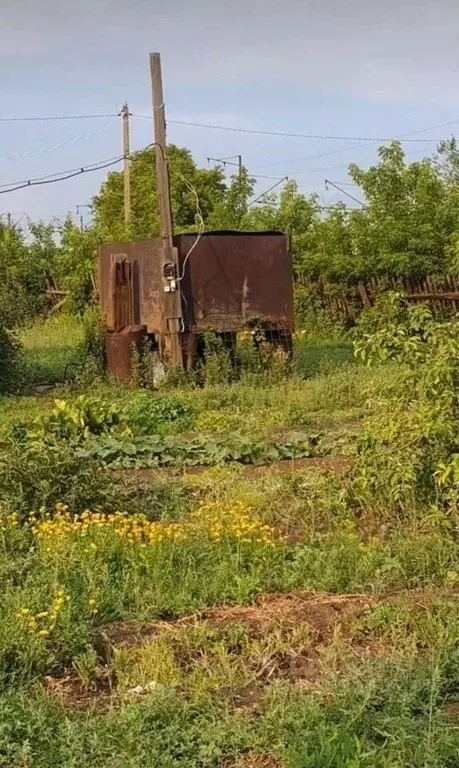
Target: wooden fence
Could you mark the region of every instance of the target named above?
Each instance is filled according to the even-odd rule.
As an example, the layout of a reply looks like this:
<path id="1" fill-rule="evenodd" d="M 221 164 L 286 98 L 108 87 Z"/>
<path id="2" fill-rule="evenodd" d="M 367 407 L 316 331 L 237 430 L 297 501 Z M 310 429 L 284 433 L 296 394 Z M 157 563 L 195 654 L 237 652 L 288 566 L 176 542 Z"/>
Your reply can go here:
<path id="1" fill-rule="evenodd" d="M 369 308 L 373 306 L 378 296 L 387 291 L 398 291 L 404 295 L 405 299 L 411 302 L 428 302 L 436 313 L 442 313 L 447 307 L 459 313 L 459 276 L 451 275 L 429 276 L 421 279 L 403 278 L 375 278 L 349 285 L 342 283 L 333 283 L 320 278 L 316 280 L 302 276 L 297 277 L 297 283 L 308 289 L 319 301 L 323 308 L 332 314 L 352 320 L 363 308 Z"/>

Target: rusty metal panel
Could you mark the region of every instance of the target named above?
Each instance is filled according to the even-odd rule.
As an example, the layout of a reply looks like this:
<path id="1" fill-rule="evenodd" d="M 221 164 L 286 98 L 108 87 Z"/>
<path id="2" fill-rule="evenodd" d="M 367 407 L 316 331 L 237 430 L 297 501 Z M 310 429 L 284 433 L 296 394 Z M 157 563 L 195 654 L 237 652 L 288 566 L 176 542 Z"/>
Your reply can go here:
<path id="1" fill-rule="evenodd" d="M 118 332 L 107 330 L 105 335 L 107 367 L 108 371 L 118 380 L 126 384 L 131 383 L 132 377 L 132 359 L 133 345 L 137 346 L 140 355 L 142 342 L 146 332 L 146 326 L 142 325 L 129 326 Z"/>
<path id="2" fill-rule="evenodd" d="M 188 330 L 206 330 L 231 331 L 243 328 L 251 318 L 257 317 L 270 326 L 288 332 L 293 329 L 293 282 L 292 263 L 288 237 L 281 233 L 208 232 L 204 234 L 187 260 L 187 256 L 197 237 L 189 234 L 176 236 L 173 240 L 179 251 L 180 270 L 185 272 L 182 287 L 183 311 L 185 326 Z"/>
<path id="3" fill-rule="evenodd" d="M 196 241 L 196 234 L 175 235 L 173 244 L 178 248 L 179 272 L 184 278 L 179 284 L 183 316 L 182 331 L 194 333 L 208 329 L 229 332 L 243 328 L 251 318 L 259 318 L 270 328 L 290 332 L 293 328 L 293 285 L 292 264 L 288 238 L 280 233 L 205 232 L 188 259 L 187 255 Z M 99 246 L 99 293 L 104 324 L 107 329 L 118 330 L 124 325 L 144 324 L 148 333 L 167 334 L 162 269 L 162 244 L 160 238 Z"/>
<path id="4" fill-rule="evenodd" d="M 162 290 L 162 269 L 161 242 L 159 238 L 153 239 L 101 245 L 98 249 L 99 298 L 104 326 L 109 329 L 118 330 L 125 325 L 142 324 L 147 326 L 148 333 L 161 333 L 163 325 L 163 308 L 164 294 Z"/>

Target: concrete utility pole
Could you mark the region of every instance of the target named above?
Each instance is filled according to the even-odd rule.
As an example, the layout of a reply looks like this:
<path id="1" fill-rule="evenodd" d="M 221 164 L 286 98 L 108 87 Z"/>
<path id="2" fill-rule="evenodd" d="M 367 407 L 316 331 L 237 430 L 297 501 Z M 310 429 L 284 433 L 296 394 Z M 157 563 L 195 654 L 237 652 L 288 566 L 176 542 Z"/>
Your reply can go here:
<path id="1" fill-rule="evenodd" d="M 123 156 L 124 158 L 124 213 L 125 223 L 129 225 L 131 218 L 131 194 L 130 171 L 130 113 L 127 103 L 125 103 L 122 108 L 120 115 L 122 119 Z"/>
<path id="2" fill-rule="evenodd" d="M 166 128 L 160 53 L 150 53 L 150 60 L 154 124 L 157 194 L 160 216 L 160 231 L 162 242 L 162 249 L 164 284 L 164 327 L 165 335 L 164 342 L 165 350 L 170 359 L 171 364 L 183 368 L 183 360 L 181 340 L 182 316 L 180 285 L 177 281 L 179 267 L 177 250 L 173 246 L 173 231 L 169 185 L 169 177 L 166 156 Z"/>

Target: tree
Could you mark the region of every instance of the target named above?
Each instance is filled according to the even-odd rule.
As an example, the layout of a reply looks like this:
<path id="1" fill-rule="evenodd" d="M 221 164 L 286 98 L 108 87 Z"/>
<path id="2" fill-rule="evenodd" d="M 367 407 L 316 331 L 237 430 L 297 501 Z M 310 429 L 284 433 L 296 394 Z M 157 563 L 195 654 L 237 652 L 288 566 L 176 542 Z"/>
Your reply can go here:
<path id="1" fill-rule="evenodd" d="M 79 313 L 83 312 L 94 296 L 96 263 L 95 252 L 97 244 L 97 231 L 92 227 L 82 230 L 76 226 L 69 215 L 64 223 L 59 228 L 60 243 L 54 259 L 54 273 L 60 289 L 68 292 L 67 307 L 72 311 Z"/>
<path id="2" fill-rule="evenodd" d="M 99 194 L 93 198 L 94 224 L 100 242 L 121 241 L 127 239 L 139 239 L 157 236 L 160 230 L 159 210 L 157 202 L 154 148 L 150 148 L 136 154 L 132 161 L 131 174 L 131 205 L 132 217 L 131 226 L 127 227 L 124 221 L 123 204 L 123 176 L 121 172 L 108 173 L 107 181 L 103 183 Z M 169 172 L 171 205 L 175 231 L 189 231 L 195 229 L 197 224 L 197 196 L 203 217 L 207 219 L 216 206 L 223 200 L 226 190 L 222 168 L 198 169 L 189 150 L 171 145 L 166 148 Z"/>
<path id="3" fill-rule="evenodd" d="M 327 210 L 327 215 L 315 223 L 313 247 L 304 255 L 302 262 L 302 269 L 315 277 L 324 276 L 332 280 L 352 279 L 356 277 L 355 262 L 353 257 L 352 244 L 349 222 L 349 212 L 343 203 L 339 203 Z"/>
<path id="4" fill-rule="evenodd" d="M 31 247 L 25 244 L 23 231 L 18 227 L 8 228 L 0 223 L 0 302 L 3 321 L 7 326 L 14 327 L 24 323 L 31 316 L 42 308 L 44 295 L 46 288 L 46 278 L 43 271 L 43 265 L 38 261 L 34 262 L 35 253 L 31 251 Z"/>
<path id="5" fill-rule="evenodd" d="M 242 230 L 246 228 L 252 228 L 247 220 L 248 202 L 253 193 L 255 180 L 249 177 L 246 169 L 242 168 L 240 174 L 236 175 L 231 178 L 230 184 L 207 218 L 206 224 L 209 229 L 236 230 Z"/>
<path id="6" fill-rule="evenodd" d="M 355 269 L 361 278 L 376 275 L 396 275 L 419 276 L 431 273 L 441 273 L 448 269 L 448 255 L 457 226 L 457 204 L 452 206 L 449 191 L 440 174 L 436 165 L 427 159 L 408 164 L 399 142 L 392 142 L 390 146 L 379 148 L 380 163 L 365 171 L 352 164 L 349 170 L 350 176 L 363 190 L 367 203 L 366 209 L 350 214 L 349 223 Z"/>
<path id="7" fill-rule="evenodd" d="M 299 191 L 297 182 L 292 180 L 285 184 L 279 195 L 271 195 L 265 198 L 261 204 L 250 208 L 244 218 L 243 223 L 248 229 L 263 230 L 276 229 L 290 234 L 292 239 L 292 250 L 295 267 L 300 271 L 304 270 L 310 258 L 314 259 L 318 226 L 320 221 L 320 209 L 315 195 L 307 197 Z"/>

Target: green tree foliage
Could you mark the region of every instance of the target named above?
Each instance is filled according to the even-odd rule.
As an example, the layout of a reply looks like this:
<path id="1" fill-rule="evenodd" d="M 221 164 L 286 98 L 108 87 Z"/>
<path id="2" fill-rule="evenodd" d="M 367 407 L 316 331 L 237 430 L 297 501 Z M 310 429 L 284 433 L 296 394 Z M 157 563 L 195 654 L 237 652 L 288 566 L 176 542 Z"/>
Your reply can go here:
<path id="1" fill-rule="evenodd" d="M 316 196 L 303 194 L 295 181 L 288 181 L 276 192 L 254 200 L 255 181 L 245 169 L 227 183 L 223 168 L 203 169 L 198 167 L 189 150 L 170 145 L 167 150 L 174 231 L 185 232 L 195 231 L 202 215 L 206 229 L 255 230 L 278 230 L 290 233 L 296 275 L 349 283 L 381 276 L 419 277 L 459 270 L 459 150 L 454 138 L 441 144 L 433 158 L 408 163 L 399 142 L 379 148 L 379 161 L 367 170 L 351 164 L 350 175 L 360 189 L 366 206 L 353 210 L 342 202 L 323 211 Z M 82 232 L 72 221 L 32 224 L 27 244 L 20 229 L 0 228 L 0 275 L 4 312 L 15 313 L 21 321 L 47 307 L 46 288 L 52 287 L 69 292 L 68 307 L 80 312 L 92 298 L 95 278 L 94 251 L 98 243 L 159 235 L 159 214 L 157 202 L 154 147 L 136 154 L 132 162 L 131 181 L 132 216 L 130 226 L 125 226 L 123 206 L 123 176 L 121 172 L 110 172 L 93 201 L 93 224 Z"/>
<path id="2" fill-rule="evenodd" d="M 27 310 L 27 296 L 26 287 L 24 283 L 26 255 L 26 250 L 21 232 L 5 227 L 0 222 L 0 392 L 4 392 L 14 386 L 17 370 L 17 364 L 19 347 L 16 336 L 15 330 L 22 320 Z"/>
<path id="3" fill-rule="evenodd" d="M 254 228 L 247 217 L 249 199 L 253 195 L 254 187 L 254 179 L 250 178 L 244 167 L 237 176 L 233 176 L 229 185 L 225 190 L 225 194 L 220 197 L 216 202 L 212 211 L 205 220 L 207 228 L 211 230 L 241 230 Z"/>
<path id="4" fill-rule="evenodd" d="M 244 219 L 244 224 L 248 229 L 263 230 L 274 229 L 290 233 L 292 241 L 292 251 L 295 263 L 298 269 L 302 269 L 310 254 L 314 260 L 317 237 L 317 229 L 320 222 L 320 210 L 316 196 L 307 197 L 299 192 L 298 186 L 295 181 L 288 181 L 283 187 L 279 195 L 272 195 L 261 199 L 261 204 L 250 207 Z"/>
<path id="5" fill-rule="evenodd" d="M 95 284 L 95 274 L 96 264 L 95 251 L 97 244 L 97 234 L 94 228 L 80 230 L 69 216 L 59 228 L 59 246 L 56 252 L 54 262 L 54 273 L 56 281 L 60 289 L 68 292 L 68 308 L 81 314 L 91 301 L 94 294 Z"/>
<path id="6" fill-rule="evenodd" d="M 459 322 L 456 318 L 447 322 L 437 322 L 429 308 L 423 305 L 406 306 L 397 294 L 386 294 L 375 307 L 361 316 L 356 339 L 356 353 L 367 365 L 396 360 L 401 366 L 398 378 L 385 393 L 374 398 L 360 443 L 355 472 L 355 491 L 366 504 L 381 503 L 388 511 L 414 509 L 413 504 L 440 502 L 457 514 L 459 498 L 459 445 L 458 436 L 459 414 Z"/>
<path id="7" fill-rule="evenodd" d="M 124 221 L 123 190 L 123 175 L 119 172 L 113 172 L 109 174 L 98 195 L 93 198 L 94 216 L 94 227 L 101 242 L 119 241 L 131 238 L 140 239 L 159 235 L 159 211 L 157 202 L 154 147 L 137 153 L 132 162 L 131 175 L 131 199 L 132 219 L 131 226 L 127 227 Z M 175 231 L 188 231 L 196 228 L 197 195 L 203 218 L 207 219 L 218 204 L 222 203 L 226 189 L 221 168 L 205 169 L 198 168 L 189 150 L 170 145 L 167 149 L 168 169 L 169 167 L 171 205 Z"/>
<path id="8" fill-rule="evenodd" d="M 448 257 L 457 226 L 458 206 L 452 202 L 449 186 L 444 183 L 437 165 L 428 159 L 408 164 L 399 142 L 393 142 L 390 146 L 379 148 L 380 163 L 364 172 L 355 165 L 350 165 L 350 175 L 363 191 L 367 202 L 367 209 L 350 214 L 349 221 L 355 272 L 362 277 L 377 275 L 401 275 L 418 276 L 430 273 L 443 273 L 449 269 Z"/>

